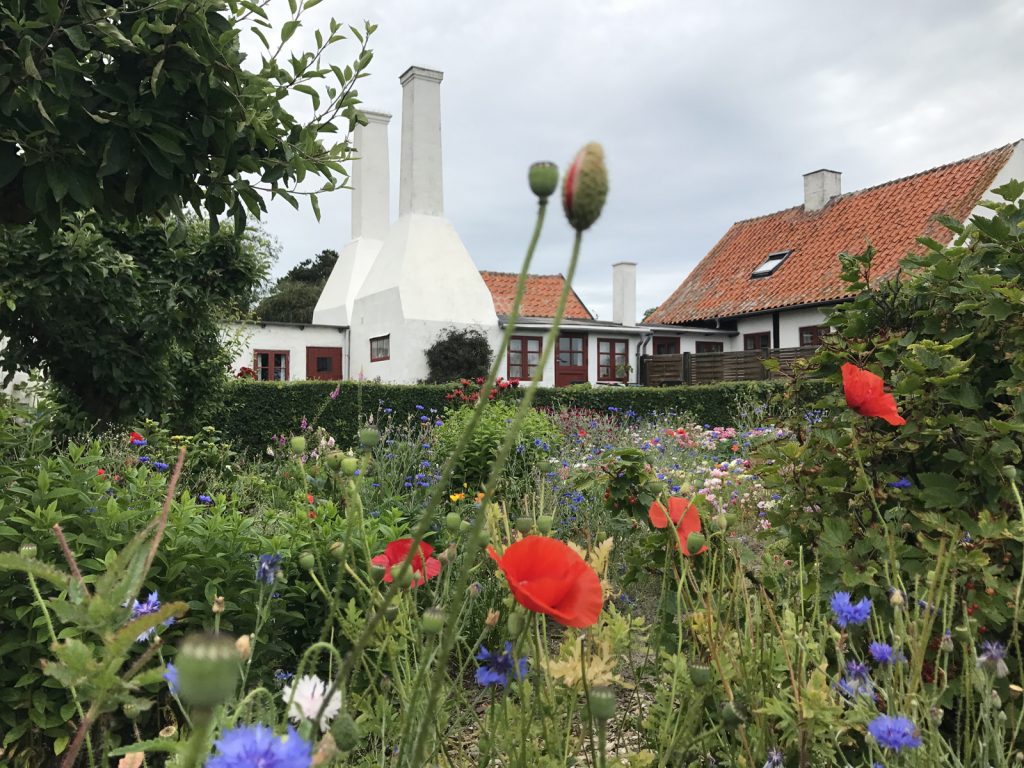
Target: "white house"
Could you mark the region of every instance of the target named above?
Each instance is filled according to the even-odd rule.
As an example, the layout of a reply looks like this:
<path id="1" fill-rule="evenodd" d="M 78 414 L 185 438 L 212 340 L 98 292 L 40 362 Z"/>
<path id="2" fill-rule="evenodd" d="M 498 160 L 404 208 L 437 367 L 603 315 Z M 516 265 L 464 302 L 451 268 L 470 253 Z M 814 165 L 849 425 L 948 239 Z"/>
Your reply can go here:
<path id="1" fill-rule="evenodd" d="M 839 172 L 825 169 L 804 175 L 804 204 L 777 212 L 735 223 L 676 289 L 644 322 L 654 333 L 649 354 L 731 352 L 817 346 L 828 329 L 824 324 L 827 308 L 852 296 L 840 276 L 839 252 L 860 253 L 869 243 L 877 250 L 871 273 L 879 280 L 894 274 L 903 256 L 925 250 L 917 241 L 921 236 L 948 243 L 951 235 L 935 218 L 942 214 L 964 222 L 974 214 L 990 214 L 979 202 L 996 197 L 990 191 L 1012 179 L 1024 179 L 1024 140 L 984 153 L 860 191 L 841 194 Z M 696 341 L 693 349 L 673 338 L 673 331 L 700 328 L 728 332 L 716 340 Z"/>

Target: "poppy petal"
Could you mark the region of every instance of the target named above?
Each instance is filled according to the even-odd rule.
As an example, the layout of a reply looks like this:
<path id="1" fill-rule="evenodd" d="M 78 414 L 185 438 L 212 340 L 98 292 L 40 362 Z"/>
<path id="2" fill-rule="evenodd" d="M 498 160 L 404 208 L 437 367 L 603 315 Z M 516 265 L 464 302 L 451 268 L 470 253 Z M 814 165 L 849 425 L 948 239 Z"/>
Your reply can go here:
<path id="1" fill-rule="evenodd" d="M 662 504 L 656 500 L 649 506 L 648 515 L 652 526 L 659 529 L 667 527 L 668 521 L 665 510 Z"/>
<path id="2" fill-rule="evenodd" d="M 846 363 L 841 367 L 843 382 L 844 396 L 850 408 L 862 416 L 881 418 L 893 426 L 906 424 L 905 419 L 900 416 L 893 395 L 885 392 L 883 379 L 875 374 L 850 363 Z"/>
<path id="3" fill-rule="evenodd" d="M 598 621 L 603 605 L 603 592 L 598 574 L 587 565 L 578 574 L 572 583 L 572 588 L 549 614 L 557 621 L 568 627 L 583 628 L 591 626 Z"/>

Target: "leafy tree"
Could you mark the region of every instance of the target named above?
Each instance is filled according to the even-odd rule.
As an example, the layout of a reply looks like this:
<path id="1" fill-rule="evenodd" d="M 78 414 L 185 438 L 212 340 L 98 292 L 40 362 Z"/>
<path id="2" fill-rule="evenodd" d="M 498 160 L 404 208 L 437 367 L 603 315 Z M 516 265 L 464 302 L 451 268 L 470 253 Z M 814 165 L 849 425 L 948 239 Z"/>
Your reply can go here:
<path id="1" fill-rule="evenodd" d="M 40 230 L 59 228 L 63 214 L 94 209 L 102 218 L 164 216 L 189 206 L 210 216 L 231 215 L 240 233 L 248 214 L 257 217 L 266 210 L 265 195 L 281 196 L 297 207 L 295 187 L 310 173 L 323 177 L 322 191 L 336 188 L 348 178 L 342 163 L 350 153 L 346 139 L 324 145 L 324 139 L 365 119 L 357 110 L 356 80 L 364 76 L 373 54 L 366 46 L 375 25 L 346 29 L 332 18 L 326 30 L 315 30 L 315 49 L 283 56 L 284 48 L 302 23 L 302 14 L 322 0 L 290 0 L 291 15 L 278 31 L 272 28 L 266 10 L 271 0 L 75 0 L 9 0 L 0 17 L 0 225 L 35 223 Z M 350 66 L 328 65 L 328 59 L 348 34 L 359 42 L 360 48 Z M 293 92 L 305 94 L 312 102 L 312 116 L 301 121 L 286 108 L 286 97 Z M 245 68 L 244 33 L 252 33 L 266 51 L 256 68 Z M 311 203 L 319 216 L 317 196 L 311 193 Z M 174 236 L 185 236 L 180 225 Z"/>
<path id="2" fill-rule="evenodd" d="M 443 383 L 458 380 L 462 378 L 474 378 L 486 375 L 493 353 L 487 338 L 481 331 L 473 328 L 447 328 L 441 332 L 433 345 L 425 351 L 428 367 L 428 383 Z"/>
<path id="3" fill-rule="evenodd" d="M 258 235 L 210 234 L 206 221 L 188 219 L 182 241 L 172 245 L 173 223 L 150 220 L 136 224 L 110 224 L 80 214 L 44 240 L 34 226 L 0 228 L 0 334 L 7 340 L 0 352 L 0 370 L 40 368 L 61 399 L 92 420 L 107 423 L 172 412 L 177 428 L 195 425 L 214 402 L 233 358 L 223 324 L 244 312 L 273 255 L 268 250 L 272 241 Z"/>
<path id="4" fill-rule="evenodd" d="M 272 287 L 268 294 L 260 302 L 255 311 L 256 316 L 263 320 L 282 322 L 307 323 L 312 322 L 313 312 L 329 276 L 338 258 L 338 252 L 326 248 L 311 259 L 304 260 L 294 267 Z"/>

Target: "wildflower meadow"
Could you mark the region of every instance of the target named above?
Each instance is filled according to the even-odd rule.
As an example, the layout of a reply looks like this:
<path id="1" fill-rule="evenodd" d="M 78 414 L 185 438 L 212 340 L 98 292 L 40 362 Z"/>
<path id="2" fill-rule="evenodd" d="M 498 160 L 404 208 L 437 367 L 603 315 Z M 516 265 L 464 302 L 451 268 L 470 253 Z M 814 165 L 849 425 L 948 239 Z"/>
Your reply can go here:
<path id="1" fill-rule="evenodd" d="M 240 455 L 211 428 L 177 436 L 152 419 L 83 440 L 55 441 L 48 409 L 3 404 L 0 445 L 1 762 L 14 766 L 305 768 L 312 766 L 663 766 L 782 767 L 1020 766 L 1024 757 L 1021 634 L 1024 522 L 1018 469 L 1024 437 L 1024 327 L 1002 305 L 1023 308 L 1022 185 L 1010 184 L 990 219 L 962 226 L 892 284 L 868 287 L 871 253 L 843 256 L 843 268 L 860 293 L 829 318 L 835 332 L 771 400 L 735 403 L 732 424 L 701 424 L 686 412 L 532 408 L 536 383 L 497 381 L 497 364 L 479 381 L 454 382 L 447 409 L 366 402 L 357 434 L 329 434 L 312 412 L 287 434 L 268 435 L 261 456 Z M 577 235 L 561 300 L 563 309 L 585 232 L 600 214 L 608 188 L 602 149 L 591 143 L 568 165 L 560 200 Z M 530 170 L 540 227 L 559 175 L 550 163 Z"/>

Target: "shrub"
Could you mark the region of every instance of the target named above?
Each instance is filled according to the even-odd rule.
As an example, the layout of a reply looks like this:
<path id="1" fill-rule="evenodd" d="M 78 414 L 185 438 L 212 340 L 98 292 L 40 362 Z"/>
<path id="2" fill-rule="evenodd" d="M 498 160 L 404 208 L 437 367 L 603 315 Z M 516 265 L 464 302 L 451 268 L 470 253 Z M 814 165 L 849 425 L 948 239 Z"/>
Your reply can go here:
<path id="1" fill-rule="evenodd" d="M 437 340 L 425 352 L 428 368 L 428 383 L 445 383 L 465 378 L 474 379 L 478 377 L 486 376 L 494 353 L 485 334 L 474 328 L 451 328 L 442 330 Z"/>

